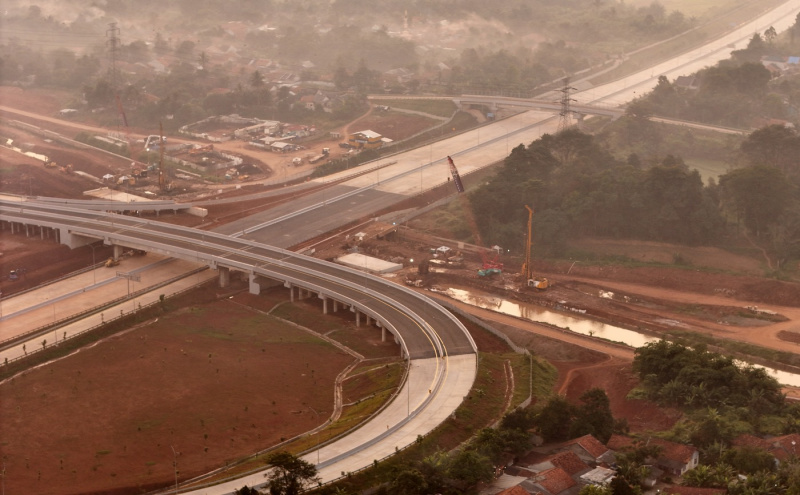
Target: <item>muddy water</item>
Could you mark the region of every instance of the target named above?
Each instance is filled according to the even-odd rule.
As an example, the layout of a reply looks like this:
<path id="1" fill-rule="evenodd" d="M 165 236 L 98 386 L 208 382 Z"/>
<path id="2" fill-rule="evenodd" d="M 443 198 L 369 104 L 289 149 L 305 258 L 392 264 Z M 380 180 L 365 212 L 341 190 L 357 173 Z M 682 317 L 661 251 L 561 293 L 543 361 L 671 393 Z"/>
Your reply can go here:
<path id="1" fill-rule="evenodd" d="M 499 297 L 476 291 L 450 288 L 442 292 L 450 297 L 463 303 L 536 322 L 545 323 L 585 335 L 597 337 L 610 341 L 623 343 L 633 348 L 637 348 L 660 339 L 631 330 L 591 320 L 581 316 L 583 313 L 578 308 L 570 308 L 568 304 L 563 305 L 564 312 L 551 311 L 536 305 L 509 301 Z M 800 375 L 758 365 L 754 366 L 763 368 L 780 383 L 786 385 L 800 387 Z M 613 297 L 612 293 L 606 293 L 603 297 Z M 680 322 L 675 321 L 675 325 L 682 326 Z"/>

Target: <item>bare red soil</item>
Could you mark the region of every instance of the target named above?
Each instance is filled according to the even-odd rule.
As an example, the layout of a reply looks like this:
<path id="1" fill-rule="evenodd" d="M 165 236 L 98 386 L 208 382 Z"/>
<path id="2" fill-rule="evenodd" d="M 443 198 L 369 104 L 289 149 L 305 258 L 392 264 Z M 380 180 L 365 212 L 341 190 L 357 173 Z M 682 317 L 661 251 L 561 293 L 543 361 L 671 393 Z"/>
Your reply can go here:
<path id="1" fill-rule="evenodd" d="M 65 494 L 76 493 L 132 493 L 169 485 L 174 476 L 172 446 L 179 454 L 177 458 L 182 481 L 220 467 L 248 453 L 264 449 L 323 423 L 332 412 L 335 376 L 354 358 L 305 332 L 236 304 L 236 298 L 188 308 L 162 317 L 58 361 L 17 376 L 0 385 L 1 449 L 5 465 L 5 485 L 9 493 Z"/>

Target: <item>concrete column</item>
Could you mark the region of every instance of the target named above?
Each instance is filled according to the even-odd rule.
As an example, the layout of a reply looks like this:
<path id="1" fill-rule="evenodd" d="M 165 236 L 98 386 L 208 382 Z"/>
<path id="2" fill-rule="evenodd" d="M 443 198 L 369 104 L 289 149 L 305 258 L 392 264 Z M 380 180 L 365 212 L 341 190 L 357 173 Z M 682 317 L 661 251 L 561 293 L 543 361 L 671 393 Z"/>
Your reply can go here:
<path id="1" fill-rule="evenodd" d="M 369 326 L 371 325 L 371 317 L 368 315 L 366 315 L 366 325 Z"/>
<path id="2" fill-rule="evenodd" d="M 123 246 L 119 245 L 114 245 L 113 248 L 113 259 L 115 260 L 119 260 L 122 254 L 123 250 Z"/>
<path id="3" fill-rule="evenodd" d="M 360 311 L 356 309 L 355 313 L 356 315 L 356 326 L 359 327 L 360 327 L 361 321 L 361 313 Z"/>
<path id="4" fill-rule="evenodd" d="M 338 310 L 338 301 L 334 299 L 333 302 L 333 311 L 335 314 Z"/>
<path id="5" fill-rule="evenodd" d="M 10 226 L 11 234 L 14 234 L 15 232 L 15 228 L 13 220 L 11 223 L 10 221 Z"/>
<path id="6" fill-rule="evenodd" d="M 327 315 L 328 313 L 328 298 L 324 296 L 322 297 L 323 305 L 323 314 Z"/>
<path id="7" fill-rule="evenodd" d="M 260 295 L 261 286 L 256 280 L 256 275 L 253 273 L 249 273 L 249 293 L 255 295 Z"/>
<path id="8" fill-rule="evenodd" d="M 295 301 L 294 290 L 294 286 L 290 284 L 289 286 L 290 298 L 290 302 L 294 302 Z"/>
<path id="9" fill-rule="evenodd" d="M 44 240 L 45 236 L 45 229 L 43 226 L 39 231 L 40 235 L 40 239 L 43 240 Z"/>
<path id="10" fill-rule="evenodd" d="M 383 327 L 381 327 L 381 341 L 384 342 L 386 341 L 386 329 Z"/>
<path id="11" fill-rule="evenodd" d="M 30 237 L 30 226 L 27 224 L 25 224 L 25 231 L 26 237 Z"/>
<path id="12" fill-rule="evenodd" d="M 228 287 L 230 284 L 230 269 L 227 267 L 218 267 L 219 277 L 219 287 L 224 288 Z"/>

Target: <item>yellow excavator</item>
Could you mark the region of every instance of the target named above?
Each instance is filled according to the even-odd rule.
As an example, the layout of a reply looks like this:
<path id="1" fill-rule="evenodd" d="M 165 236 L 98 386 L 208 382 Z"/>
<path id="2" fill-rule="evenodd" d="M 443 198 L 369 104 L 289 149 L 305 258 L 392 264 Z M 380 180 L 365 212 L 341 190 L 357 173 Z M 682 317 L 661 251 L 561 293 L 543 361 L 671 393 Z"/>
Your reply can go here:
<path id="1" fill-rule="evenodd" d="M 528 211 L 528 218 L 526 243 L 525 254 L 525 261 L 522 267 L 522 275 L 527 287 L 531 287 L 541 291 L 548 289 L 549 285 L 547 278 L 534 277 L 532 267 L 532 229 L 533 209 L 526 205 L 525 207 Z"/>

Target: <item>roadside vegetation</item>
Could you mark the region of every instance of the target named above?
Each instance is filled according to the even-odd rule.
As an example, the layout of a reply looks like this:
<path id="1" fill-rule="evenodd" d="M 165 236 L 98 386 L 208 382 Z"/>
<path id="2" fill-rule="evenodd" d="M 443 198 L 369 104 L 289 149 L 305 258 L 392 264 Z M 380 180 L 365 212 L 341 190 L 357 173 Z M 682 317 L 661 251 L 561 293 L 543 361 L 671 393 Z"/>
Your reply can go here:
<path id="1" fill-rule="evenodd" d="M 736 443 L 736 438 L 744 434 L 759 435 L 782 435 L 800 432 L 800 407 L 786 401 L 779 384 L 762 369 L 736 363 L 732 358 L 709 352 L 703 346 L 691 347 L 659 340 L 636 350 L 633 367 L 640 379 L 640 385 L 632 394 L 653 400 L 665 406 L 679 408 L 686 414 L 669 432 L 661 433 L 665 437 L 674 441 L 693 444 L 700 449 L 701 465 L 687 472 L 682 483 L 689 486 L 726 488 L 730 494 L 755 494 L 760 495 L 796 493 L 800 490 L 800 463 L 795 456 L 776 464 L 774 457 L 763 448 Z M 740 479 L 739 474 L 748 476 Z"/>

